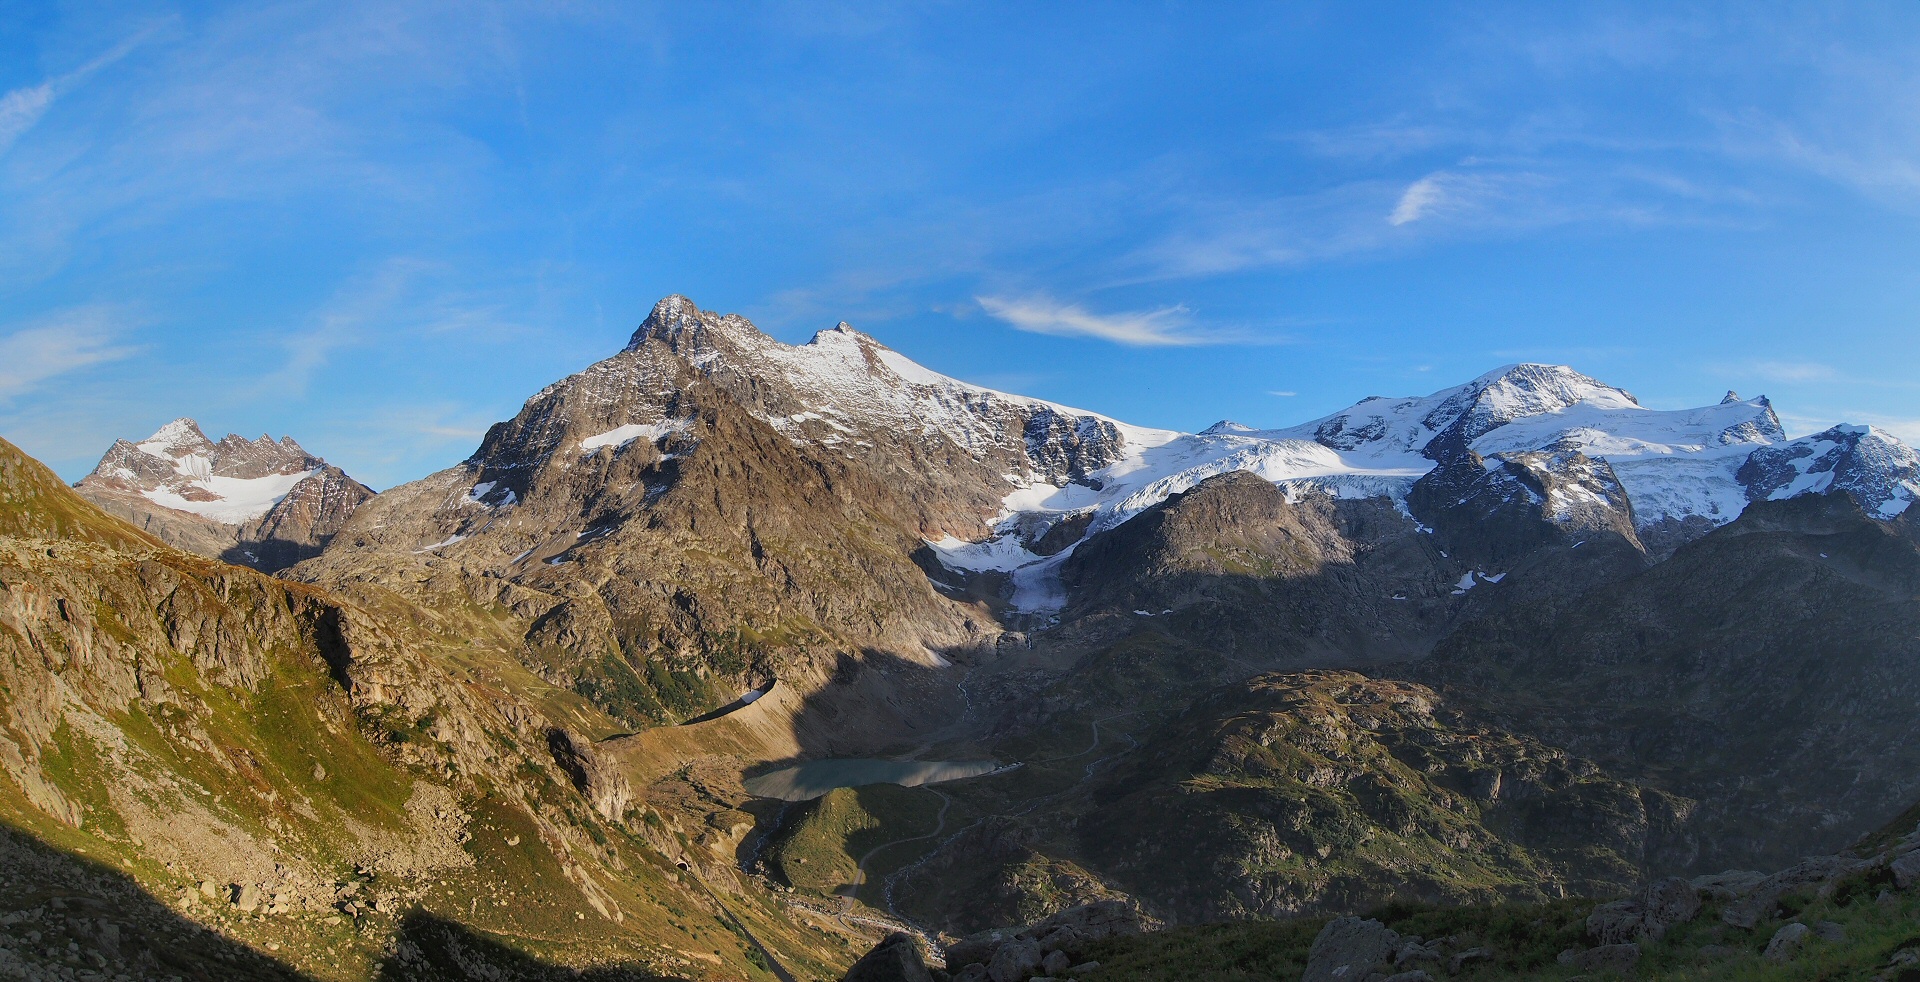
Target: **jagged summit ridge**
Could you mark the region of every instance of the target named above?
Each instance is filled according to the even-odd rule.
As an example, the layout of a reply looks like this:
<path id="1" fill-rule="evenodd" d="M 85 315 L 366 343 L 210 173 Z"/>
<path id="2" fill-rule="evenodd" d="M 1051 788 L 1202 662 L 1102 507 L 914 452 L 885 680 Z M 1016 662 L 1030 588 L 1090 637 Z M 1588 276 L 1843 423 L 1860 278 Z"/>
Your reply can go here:
<path id="1" fill-rule="evenodd" d="M 468 463 L 524 501 L 530 489 L 515 482 L 551 461 L 580 461 L 583 451 L 632 446 L 639 436 L 651 437 L 657 451 L 669 432 L 686 433 L 697 402 L 690 389 L 704 381 L 788 440 L 895 472 L 934 499 L 966 499 L 949 507 L 936 503 L 934 525 L 975 534 L 997 515 L 1008 488 L 1069 483 L 1123 458 L 1129 448 L 1165 442 L 1176 434 L 1131 426 L 1095 413 L 964 383 L 925 368 L 844 322 L 818 332 L 805 344 L 791 346 L 767 335 L 742 316 L 704 311 L 683 295 L 661 299 L 621 352 L 535 394 L 515 420 L 494 429 Z"/>
<path id="2" fill-rule="evenodd" d="M 161 506 L 235 525 L 262 516 L 288 494 L 293 487 L 326 464 L 308 453 L 289 436 L 277 441 L 266 435 L 251 441 L 234 434 L 212 442 L 193 419 L 182 417 L 166 424 L 140 443 L 118 440 L 80 485 L 84 487 L 107 488 L 139 495 Z"/>

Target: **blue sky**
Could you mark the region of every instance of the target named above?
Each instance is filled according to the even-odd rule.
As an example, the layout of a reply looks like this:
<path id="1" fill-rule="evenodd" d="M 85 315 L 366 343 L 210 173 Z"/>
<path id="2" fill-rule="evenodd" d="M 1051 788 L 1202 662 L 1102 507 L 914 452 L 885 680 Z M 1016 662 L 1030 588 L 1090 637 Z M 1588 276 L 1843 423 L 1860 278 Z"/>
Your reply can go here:
<path id="1" fill-rule="evenodd" d="M 540 386 L 617 350 L 657 298 L 678 291 L 796 343 L 844 319 L 937 371 L 1153 425 L 1195 429 L 1225 417 L 1263 426 L 1301 422 L 1373 394 L 1423 394 L 1515 360 L 1565 362 L 1665 408 L 1714 402 L 1728 388 L 1771 395 L 1795 433 L 1846 419 L 1920 437 L 1920 5 L 1195 4 L 416 4 L 68 5 L 0 0 L 0 434 L 78 479 L 112 440 L 191 414 L 211 432 L 287 433 L 378 488 L 454 463 Z"/>

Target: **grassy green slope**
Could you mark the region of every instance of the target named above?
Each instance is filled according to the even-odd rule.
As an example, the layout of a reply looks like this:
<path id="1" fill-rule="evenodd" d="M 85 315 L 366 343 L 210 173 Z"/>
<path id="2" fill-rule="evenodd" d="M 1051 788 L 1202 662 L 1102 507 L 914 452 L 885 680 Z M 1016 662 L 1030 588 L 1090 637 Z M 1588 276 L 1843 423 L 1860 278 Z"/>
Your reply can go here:
<path id="1" fill-rule="evenodd" d="M 1883 870 L 1843 881 L 1825 898 L 1812 889 L 1783 898 L 1779 915 L 1745 931 L 1721 923 L 1718 902 L 1708 902 L 1692 922 L 1675 927 L 1660 941 L 1642 943 L 1643 955 L 1632 977 L 1645 980 L 1696 980 L 1700 982 L 1800 982 L 1883 977 L 1900 982 L 1920 980 L 1920 971 L 1893 965 L 1898 952 L 1920 948 L 1920 894 L 1888 892 L 1890 880 Z M 1101 969 L 1079 976 L 1085 982 L 1246 982 L 1299 979 L 1323 918 L 1185 927 L 1096 943 L 1077 953 L 1079 958 L 1099 961 Z M 1611 978 L 1557 964 L 1556 956 L 1565 949 L 1590 946 L 1584 926 L 1593 901 L 1564 900 L 1534 904 L 1452 907 L 1391 906 L 1368 914 L 1404 935 L 1451 939 L 1450 949 L 1489 948 L 1493 957 L 1463 966 L 1459 973 L 1428 967 L 1437 977 L 1482 980 L 1559 980 Z M 1797 956 L 1784 963 L 1769 962 L 1762 954 L 1775 932 L 1791 919 L 1810 925 L 1827 920 L 1845 929 L 1844 941 L 1809 939 Z"/>

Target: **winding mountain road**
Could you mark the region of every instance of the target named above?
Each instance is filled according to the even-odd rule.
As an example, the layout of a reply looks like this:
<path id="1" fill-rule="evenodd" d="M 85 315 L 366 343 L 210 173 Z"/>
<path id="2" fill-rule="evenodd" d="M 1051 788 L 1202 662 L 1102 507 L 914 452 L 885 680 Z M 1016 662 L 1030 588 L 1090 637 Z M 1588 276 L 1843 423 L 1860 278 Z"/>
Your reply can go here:
<path id="1" fill-rule="evenodd" d="M 952 804 L 952 798 L 943 792 L 929 788 L 942 802 L 936 816 L 936 828 L 929 833 L 896 839 L 874 847 L 868 851 L 858 860 L 854 882 L 847 890 L 846 897 L 849 912 L 858 891 L 866 882 L 866 867 L 870 860 L 880 852 L 896 845 L 938 837 L 944 830 L 947 813 Z"/>

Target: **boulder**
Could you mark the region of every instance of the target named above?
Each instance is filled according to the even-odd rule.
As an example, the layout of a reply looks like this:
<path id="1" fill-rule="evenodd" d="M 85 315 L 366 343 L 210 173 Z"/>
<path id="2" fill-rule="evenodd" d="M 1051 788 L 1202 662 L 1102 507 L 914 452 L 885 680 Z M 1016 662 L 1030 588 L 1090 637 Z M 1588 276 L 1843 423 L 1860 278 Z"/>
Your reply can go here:
<path id="1" fill-rule="evenodd" d="M 1793 922 L 1782 926 L 1774 935 L 1766 946 L 1763 957 L 1770 962 L 1783 963 L 1793 958 L 1813 932 L 1804 924 Z"/>
<path id="2" fill-rule="evenodd" d="M 1139 934 L 1143 931 L 1146 925 L 1139 911 L 1123 901 L 1109 900 L 1084 904 L 1061 911 L 1035 923 L 1021 934 L 1035 938 L 1044 938 L 1061 929 L 1071 929 L 1078 942 L 1092 942 L 1115 936 Z"/>
<path id="3" fill-rule="evenodd" d="M 1433 976 L 1423 970 L 1414 970 L 1398 973 L 1385 977 L 1381 982 L 1435 982 Z"/>
<path id="4" fill-rule="evenodd" d="M 1061 950 L 1046 951 L 1040 966 L 1047 976 L 1062 976 L 1068 974 L 1071 968 L 1071 958 Z"/>
<path id="5" fill-rule="evenodd" d="M 1394 955 L 1394 966 L 1404 971 L 1410 970 L 1412 966 L 1430 963 L 1437 966 L 1444 961 L 1440 948 L 1441 942 L 1437 940 L 1424 942 L 1417 938 L 1406 938 Z"/>
<path id="6" fill-rule="evenodd" d="M 945 956 L 948 967 L 954 970 L 973 964 L 986 964 L 998 948 L 1015 937 L 1017 932 L 1012 929 L 996 929 L 967 936 L 946 949 Z"/>
<path id="7" fill-rule="evenodd" d="M 1061 952 L 1071 965 L 1071 956 L 1086 944 L 1114 936 L 1136 934 L 1150 926 L 1138 910 L 1121 901 L 1106 900 L 1065 909 L 1024 928 L 995 929 L 966 937 L 945 950 L 947 968 L 957 974 L 970 965 L 984 965 L 988 978 L 1001 982 L 1024 970 L 1028 974 L 1016 976 L 1022 982 L 1040 971 L 1040 965 L 1049 953 Z"/>
<path id="8" fill-rule="evenodd" d="M 1477 962 L 1490 961 L 1495 957 L 1495 953 L 1491 948 L 1481 947 L 1475 947 L 1454 954 L 1449 961 L 1449 969 L 1452 974 L 1458 974 L 1465 968 Z"/>
<path id="9" fill-rule="evenodd" d="M 1717 900 L 1732 900 L 1745 896 L 1767 879 L 1767 875 L 1758 871 L 1744 870 L 1730 870 L 1719 873 L 1702 875 L 1691 879 L 1691 885 L 1697 890 Z"/>
<path id="10" fill-rule="evenodd" d="M 1587 918 L 1586 927 L 1589 937 L 1604 945 L 1621 943 L 1637 939 L 1642 934 L 1643 918 L 1638 902 L 1630 900 L 1623 900 L 1598 905 Z"/>
<path id="11" fill-rule="evenodd" d="M 1698 914 L 1702 905 L 1698 890 L 1686 878 L 1668 877 L 1650 885 L 1643 894 L 1641 900 L 1646 928 L 1650 939 L 1657 940 L 1672 926 L 1692 921 Z"/>
<path id="12" fill-rule="evenodd" d="M 998 947 L 987 964 L 987 974 L 991 982 L 1024 982 L 1040 972 L 1044 955 L 1038 944 L 1032 940 L 1016 939 Z"/>
<path id="13" fill-rule="evenodd" d="M 1908 889 L 1920 883 L 1920 851 L 1906 853 L 1893 860 L 1889 866 L 1897 887 L 1903 890 Z"/>
<path id="14" fill-rule="evenodd" d="M 1071 925 L 1059 925 L 1035 937 L 1043 953 L 1076 950 L 1089 940 Z"/>
<path id="15" fill-rule="evenodd" d="M 843 978 L 843 982 L 933 982 L 933 978 L 922 956 L 920 946 L 914 938 L 902 932 L 896 932 L 889 935 L 852 966 Z"/>
<path id="16" fill-rule="evenodd" d="M 988 982 L 989 977 L 987 966 L 981 963 L 975 962 L 951 973 L 951 982 Z"/>
<path id="17" fill-rule="evenodd" d="M 1314 939 L 1301 982 L 1360 982 L 1371 973 L 1388 967 L 1392 956 L 1401 945 L 1402 937 L 1376 920 L 1348 916 L 1331 920 Z"/>
<path id="18" fill-rule="evenodd" d="M 1634 898 L 1600 905 L 1587 917 L 1588 934 L 1602 946 L 1629 942 L 1658 940 L 1674 925 L 1691 921 L 1701 909 L 1699 890 L 1688 880 L 1676 876 L 1654 882 Z"/>
<path id="19" fill-rule="evenodd" d="M 1731 926 L 1750 929 L 1772 914 L 1780 897 L 1794 890 L 1810 886 L 1828 887 L 1835 881 L 1868 865 L 1865 861 L 1842 856 L 1827 856 L 1807 860 L 1765 878 L 1750 891 L 1722 911 L 1722 921 Z"/>
<path id="20" fill-rule="evenodd" d="M 1608 971 L 1624 975 L 1636 965 L 1642 955 L 1638 944 L 1630 943 L 1606 944 L 1587 949 L 1569 949 L 1561 952 L 1556 960 L 1559 964 L 1582 971 Z"/>

